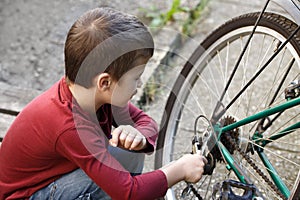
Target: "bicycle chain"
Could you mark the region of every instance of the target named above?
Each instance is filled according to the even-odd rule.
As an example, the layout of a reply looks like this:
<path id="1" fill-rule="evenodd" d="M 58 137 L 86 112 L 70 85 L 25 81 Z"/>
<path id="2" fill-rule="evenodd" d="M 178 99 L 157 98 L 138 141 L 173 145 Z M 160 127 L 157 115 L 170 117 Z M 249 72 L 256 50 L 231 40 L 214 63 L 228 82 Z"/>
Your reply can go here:
<path id="1" fill-rule="evenodd" d="M 236 143 L 230 134 L 224 134 L 226 135 L 225 137 L 229 142 L 235 150 L 237 150 L 256 172 L 256 173 L 260 175 L 267 184 L 284 200 L 287 200 L 279 190 L 271 181 L 258 167 L 250 158 L 250 156 L 242 151 L 242 150 Z M 196 196 L 199 199 L 197 200 L 201 200 L 203 199 L 196 190 L 193 185 L 189 186 L 190 188 L 191 186 L 192 191 Z"/>
<path id="2" fill-rule="evenodd" d="M 242 150 L 236 143 L 232 137 L 231 137 L 229 133 L 228 135 L 226 135 L 227 140 L 231 143 L 232 147 L 233 145 L 236 150 L 237 150 L 256 172 L 256 173 L 260 175 L 267 184 L 284 200 L 288 200 L 287 199 L 279 190 L 265 174 L 259 168 L 250 158 L 251 157 L 244 152 Z"/>
<path id="3" fill-rule="evenodd" d="M 203 200 L 203 198 L 201 196 L 194 187 L 193 185 L 192 188 L 191 186 L 192 191 L 197 198 L 199 200 Z"/>

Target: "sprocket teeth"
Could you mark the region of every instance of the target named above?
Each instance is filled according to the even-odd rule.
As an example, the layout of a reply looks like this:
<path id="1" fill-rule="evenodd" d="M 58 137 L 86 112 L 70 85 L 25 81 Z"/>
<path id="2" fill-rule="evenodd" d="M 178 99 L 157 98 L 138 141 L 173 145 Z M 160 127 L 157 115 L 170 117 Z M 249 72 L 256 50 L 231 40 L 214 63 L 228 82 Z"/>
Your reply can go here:
<path id="1" fill-rule="evenodd" d="M 239 142 L 239 130 L 237 127 L 236 129 L 226 132 L 222 133 L 220 140 L 222 143 L 228 150 L 232 155 L 236 149 L 235 146 L 233 146 L 227 138 L 228 137 L 232 138 L 232 139 L 237 145 Z M 212 150 L 211 152 L 213 156 L 217 161 L 222 162 L 224 161 L 220 151 L 216 145 Z M 231 116 L 225 116 L 220 122 L 222 127 L 227 125 L 232 124 L 236 122 L 235 118 Z"/>

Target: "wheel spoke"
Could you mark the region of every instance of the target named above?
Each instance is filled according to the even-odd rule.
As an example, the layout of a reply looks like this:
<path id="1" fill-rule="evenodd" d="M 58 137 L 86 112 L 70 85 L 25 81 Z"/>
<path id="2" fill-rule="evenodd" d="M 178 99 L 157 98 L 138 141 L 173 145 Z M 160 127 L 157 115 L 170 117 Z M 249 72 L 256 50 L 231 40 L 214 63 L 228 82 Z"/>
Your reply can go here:
<path id="1" fill-rule="evenodd" d="M 177 93 L 167 101 L 173 107 L 167 110 L 166 116 L 167 124 L 162 134 L 167 134 L 163 138 L 168 150 L 162 153 L 162 163 L 167 163 L 191 151 L 191 141 L 194 135 L 193 123 L 198 115 L 202 114 L 211 118 L 211 122 L 215 125 L 221 125 L 228 119 L 235 121 L 241 120 L 268 108 L 285 102 L 284 89 L 294 80 L 300 77 L 300 60 L 299 55 L 300 47 L 295 45 L 295 42 L 300 41 L 300 33 L 297 33 L 297 26 L 291 26 L 292 22 L 279 15 L 269 13 L 261 14 L 261 24 L 259 20 L 254 34 L 253 27 L 260 13 L 254 13 L 236 18 L 223 25 L 209 36 L 193 56 L 197 55 L 199 58 L 192 57 L 194 66 L 186 65 L 181 74 L 182 78 L 174 87 Z M 300 113 L 295 107 L 239 127 L 236 131 L 229 131 L 221 134 L 219 144 L 229 149 L 233 148 L 232 156 L 246 174 L 245 178 L 252 181 L 263 196 L 273 199 L 281 199 L 282 195 L 270 180 L 268 172 L 272 173 L 264 166 L 263 162 L 259 162 L 259 157 L 256 153 L 252 156 L 251 149 L 261 148 L 269 159 L 288 189 L 295 188 L 296 180 L 300 167 L 299 158 L 300 138 L 298 134 L 299 130 L 293 132 L 289 129 L 285 136 L 274 140 L 277 136 L 283 135 L 282 131 L 292 127 L 296 127 Z M 226 179 L 238 180 L 235 174 L 226 168 L 226 163 L 218 161 L 211 176 L 206 175 L 197 185 L 198 192 L 204 199 L 212 199 L 213 185 L 221 183 Z M 224 140 L 223 135 L 232 135 L 239 133 L 235 142 L 240 147 L 233 145 Z M 261 133 L 267 145 L 262 145 L 252 139 L 253 133 Z M 179 184 L 171 190 L 178 198 L 185 184 Z M 197 132 L 201 135 L 200 129 L 205 129 L 205 123 L 197 123 Z M 213 157 L 222 159 L 222 155 L 212 151 Z M 272 23 L 279 23 L 284 25 L 273 26 Z M 189 198 L 194 199 L 192 193 Z M 287 30 L 286 26 L 292 27 Z M 243 153 L 247 153 L 248 158 Z M 260 171 L 255 168 L 256 165 Z"/>

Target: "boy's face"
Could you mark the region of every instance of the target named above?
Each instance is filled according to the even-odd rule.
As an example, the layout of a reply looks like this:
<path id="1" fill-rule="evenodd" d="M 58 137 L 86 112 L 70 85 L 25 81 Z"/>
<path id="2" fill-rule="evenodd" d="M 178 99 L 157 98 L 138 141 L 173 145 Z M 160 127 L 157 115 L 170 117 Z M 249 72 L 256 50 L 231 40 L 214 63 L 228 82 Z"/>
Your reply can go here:
<path id="1" fill-rule="evenodd" d="M 141 76 L 144 71 L 145 67 L 145 64 L 148 62 L 149 58 L 146 58 L 141 56 L 136 59 L 134 63 L 132 63 L 136 66 L 130 70 L 123 75 L 118 81 L 114 81 L 112 84 L 112 90 L 113 88 L 111 99 L 111 104 L 117 106 L 121 107 L 126 106 L 129 100 L 137 93 L 137 89 L 141 87 L 142 85 Z"/>

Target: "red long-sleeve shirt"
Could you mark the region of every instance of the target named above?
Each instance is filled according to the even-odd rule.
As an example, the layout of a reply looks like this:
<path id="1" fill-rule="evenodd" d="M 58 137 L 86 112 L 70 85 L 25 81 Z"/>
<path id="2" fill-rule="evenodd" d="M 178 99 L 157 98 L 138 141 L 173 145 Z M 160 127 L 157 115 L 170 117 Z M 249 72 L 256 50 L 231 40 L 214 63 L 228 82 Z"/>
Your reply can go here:
<path id="1" fill-rule="evenodd" d="M 83 111 L 76 102 L 72 102 L 72 95 L 63 77 L 61 80 L 43 94 L 36 98 L 28 105 L 23 110 L 17 117 L 8 131 L 0 148 L 0 199 L 27 199 L 35 192 L 49 184 L 63 175 L 76 169 L 80 168 L 101 188 L 114 199 L 153 199 L 163 196 L 167 189 L 167 181 L 163 172 L 158 170 L 137 176 L 132 177 L 107 151 L 108 139 L 110 136 L 112 124 L 130 124 L 137 128 L 147 139 L 149 148 L 145 151 L 153 150 L 155 141 L 157 136 L 157 127 L 153 120 L 140 110 L 129 103 L 127 109 L 113 109 L 110 104 L 102 106 L 94 117 Z"/>

